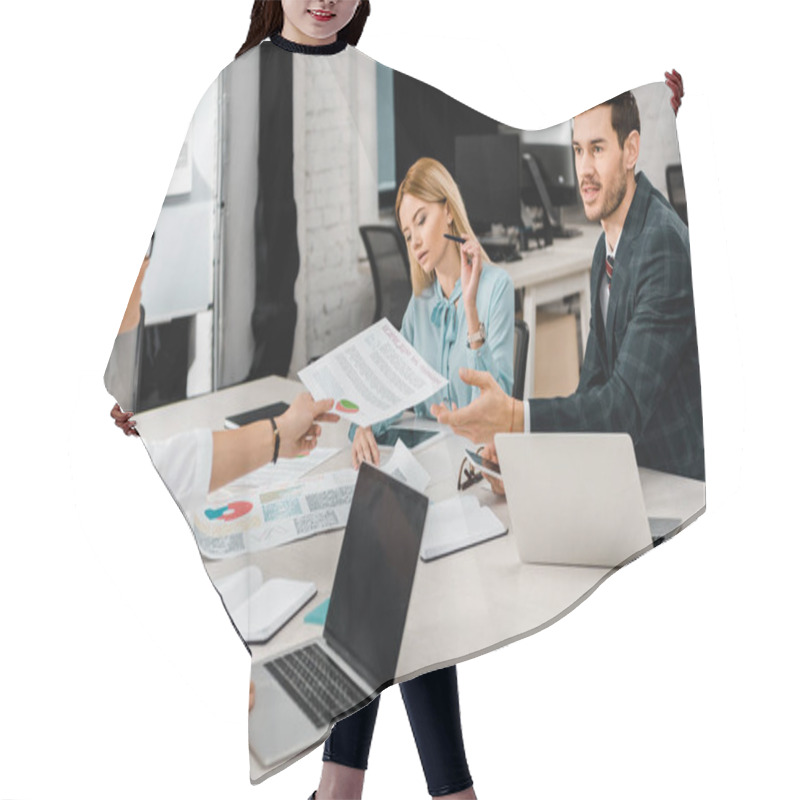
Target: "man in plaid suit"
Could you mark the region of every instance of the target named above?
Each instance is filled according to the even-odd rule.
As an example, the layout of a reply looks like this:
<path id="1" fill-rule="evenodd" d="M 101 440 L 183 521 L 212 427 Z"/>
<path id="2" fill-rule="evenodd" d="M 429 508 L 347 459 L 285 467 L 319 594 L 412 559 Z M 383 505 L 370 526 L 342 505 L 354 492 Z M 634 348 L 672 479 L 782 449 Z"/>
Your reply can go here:
<path id="1" fill-rule="evenodd" d="M 591 275 L 592 318 L 578 389 L 568 397 L 516 401 L 504 394 L 489 374 L 462 369 L 461 379 L 482 389 L 479 397 L 463 409 L 431 408 L 439 420 L 473 441 L 491 442 L 495 433 L 511 431 L 625 431 L 632 437 L 639 465 L 704 480 L 704 454 L 700 386 L 688 230 L 667 201 L 635 167 L 639 152 L 640 124 L 635 97 L 627 92 L 574 118 L 573 146 L 584 209 L 589 220 L 602 222 L 603 231 L 594 253 Z"/>

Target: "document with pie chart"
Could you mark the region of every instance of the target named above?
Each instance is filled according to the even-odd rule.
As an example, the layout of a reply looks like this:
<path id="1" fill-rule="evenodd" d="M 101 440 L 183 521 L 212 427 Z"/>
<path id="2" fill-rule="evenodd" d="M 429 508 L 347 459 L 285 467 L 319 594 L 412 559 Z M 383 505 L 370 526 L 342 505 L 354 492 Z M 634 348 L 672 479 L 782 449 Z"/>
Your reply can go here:
<path id="1" fill-rule="evenodd" d="M 348 421 L 360 426 L 368 426 L 389 418 L 425 400 L 447 385 L 447 380 L 428 365 L 407 340 L 384 318 L 300 371 L 298 376 L 316 400 L 333 397 L 335 412 Z"/>
<path id="2" fill-rule="evenodd" d="M 192 525 L 196 541 L 203 556 L 214 560 L 234 558 L 247 552 L 258 552 L 317 534 L 345 527 L 350 508 L 357 472 L 348 467 L 308 478 L 292 485 L 255 493 L 236 494 L 236 486 L 228 487 L 209 496 L 206 507 L 194 514 Z"/>

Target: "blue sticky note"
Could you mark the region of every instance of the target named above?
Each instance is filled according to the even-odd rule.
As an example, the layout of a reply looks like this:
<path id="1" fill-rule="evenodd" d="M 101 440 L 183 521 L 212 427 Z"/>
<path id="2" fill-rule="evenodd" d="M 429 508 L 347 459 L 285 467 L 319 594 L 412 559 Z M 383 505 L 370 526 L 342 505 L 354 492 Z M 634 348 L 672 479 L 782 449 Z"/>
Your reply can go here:
<path id="1" fill-rule="evenodd" d="M 321 603 L 305 615 L 304 622 L 311 624 L 324 625 L 327 614 L 330 598 L 328 598 Z"/>

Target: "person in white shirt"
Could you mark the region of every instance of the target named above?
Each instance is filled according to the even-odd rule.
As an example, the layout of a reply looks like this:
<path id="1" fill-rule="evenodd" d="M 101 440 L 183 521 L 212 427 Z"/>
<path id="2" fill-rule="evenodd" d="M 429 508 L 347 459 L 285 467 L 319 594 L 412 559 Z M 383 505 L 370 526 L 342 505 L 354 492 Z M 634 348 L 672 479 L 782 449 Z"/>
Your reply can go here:
<path id="1" fill-rule="evenodd" d="M 285 413 L 275 418 L 273 426 L 270 420 L 259 420 L 235 430 L 213 431 L 209 429 L 198 429 L 175 435 L 164 440 L 144 442 L 154 465 L 181 509 L 186 512 L 203 503 L 208 493 L 267 463 L 276 460 L 278 456 L 289 458 L 308 454 L 316 447 L 321 431 L 319 422 L 333 422 L 339 419 L 338 415 L 329 412 L 333 406 L 333 399 L 325 399 L 315 402 L 310 394 L 306 392 L 297 396 Z M 111 414 L 123 414 L 117 404 Z"/>

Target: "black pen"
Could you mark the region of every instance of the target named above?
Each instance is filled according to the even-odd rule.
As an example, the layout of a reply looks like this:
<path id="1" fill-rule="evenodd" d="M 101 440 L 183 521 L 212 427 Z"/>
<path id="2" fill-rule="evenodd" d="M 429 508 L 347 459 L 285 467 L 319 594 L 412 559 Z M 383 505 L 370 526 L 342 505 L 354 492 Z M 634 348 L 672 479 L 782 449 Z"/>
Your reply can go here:
<path id="1" fill-rule="evenodd" d="M 443 235 L 446 239 L 462 244 L 466 243 L 467 239 L 457 236 L 445 233 Z"/>

